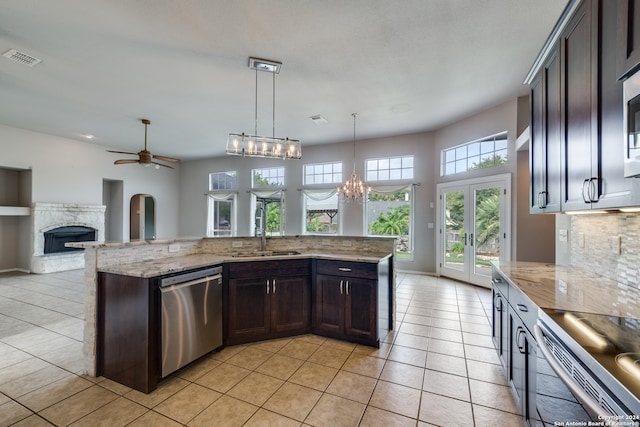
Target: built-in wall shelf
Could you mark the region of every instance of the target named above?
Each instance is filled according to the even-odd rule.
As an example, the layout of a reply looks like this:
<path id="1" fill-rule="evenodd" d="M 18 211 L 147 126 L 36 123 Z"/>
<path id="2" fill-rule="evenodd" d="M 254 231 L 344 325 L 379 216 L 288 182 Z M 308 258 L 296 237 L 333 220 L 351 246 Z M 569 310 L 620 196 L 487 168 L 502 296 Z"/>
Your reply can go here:
<path id="1" fill-rule="evenodd" d="M 0 206 L 0 216 L 31 216 L 31 207 L 7 206 Z"/>

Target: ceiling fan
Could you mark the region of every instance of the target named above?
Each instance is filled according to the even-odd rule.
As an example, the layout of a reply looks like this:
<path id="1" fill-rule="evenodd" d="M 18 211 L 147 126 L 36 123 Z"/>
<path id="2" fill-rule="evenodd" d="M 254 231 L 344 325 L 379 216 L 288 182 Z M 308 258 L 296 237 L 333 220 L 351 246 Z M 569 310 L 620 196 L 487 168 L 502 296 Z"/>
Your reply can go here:
<path id="1" fill-rule="evenodd" d="M 175 158 L 153 154 L 147 150 L 147 128 L 151 121 L 147 119 L 141 119 L 141 121 L 145 126 L 144 149 L 138 153 L 119 151 L 107 150 L 107 152 L 133 155 L 137 155 L 139 159 L 124 159 L 116 160 L 113 164 L 123 164 L 138 163 L 144 166 L 149 166 L 153 163 L 158 170 L 160 165 L 161 166 L 173 169 L 173 166 L 166 165 L 152 160 L 155 159 L 166 162 L 176 163 L 181 160 Z"/>

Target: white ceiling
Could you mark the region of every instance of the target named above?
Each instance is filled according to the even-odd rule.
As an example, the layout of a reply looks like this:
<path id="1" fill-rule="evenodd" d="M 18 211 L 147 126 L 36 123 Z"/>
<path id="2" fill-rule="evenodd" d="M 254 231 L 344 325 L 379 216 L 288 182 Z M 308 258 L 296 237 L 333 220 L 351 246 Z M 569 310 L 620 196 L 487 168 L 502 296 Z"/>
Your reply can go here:
<path id="1" fill-rule="evenodd" d="M 566 0 L 123 0 L 1 0 L 0 5 L 0 54 L 12 48 L 43 60 L 34 68 L 0 57 L 0 123 L 39 132 L 85 141 L 80 134 L 95 134 L 93 143 L 136 152 L 143 148 L 144 129 L 139 119 L 150 118 L 149 148 L 153 153 L 189 159 L 223 154 L 228 131 L 254 133 L 255 73 L 247 67 L 250 56 L 280 61 L 284 64 L 276 80 L 275 136 L 302 139 L 303 146 L 350 140 L 353 134 L 352 112 L 358 112 L 358 139 L 431 130 L 528 92 L 522 81 L 565 6 Z M 258 134 L 272 134 L 272 74 L 258 73 Z M 319 113 L 329 124 L 318 126 L 308 118 Z"/>

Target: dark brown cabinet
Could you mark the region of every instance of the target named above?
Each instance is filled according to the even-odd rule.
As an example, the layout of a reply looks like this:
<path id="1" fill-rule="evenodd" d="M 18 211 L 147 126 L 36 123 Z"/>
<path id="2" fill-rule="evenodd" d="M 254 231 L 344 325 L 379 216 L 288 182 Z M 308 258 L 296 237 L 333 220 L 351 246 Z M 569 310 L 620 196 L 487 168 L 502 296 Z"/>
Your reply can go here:
<path id="1" fill-rule="evenodd" d="M 561 146 L 562 142 L 561 131 L 561 88 L 560 84 L 561 76 L 559 50 L 559 44 L 555 44 L 542 68 L 530 86 L 531 135 L 530 144 L 530 169 L 531 173 L 530 198 L 530 213 L 540 213 L 559 212 L 561 208 Z"/>
<path id="2" fill-rule="evenodd" d="M 494 268 L 492 276 L 493 309 L 492 322 L 492 338 L 505 375 L 523 419 L 525 425 L 534 426 L 539 418 L 536 407 L 537 344 L 531 332 L 537 321 L 537 308 L 520 290 L 513 286 Z"/>
<path id="3" fill-rule="evenodd" d="M 608 209 L 638 205 L 637 184 L 632 179 L 624 178 L 624 138 L 622 130 L 622 84 L 617 80 L 616 57 L 618 22 L 621 3 L 612 1 L 586 0 L 570 2 L 568 9 L 572 10 L 557 27 L 558 33 L 552 34 L 543 52 L 545 56 L 535 62 L 539 68 L 530 81 L 531 124 L 530 159 L 530 212 L 537 213 Z"/>
<path id="4" fill-rule="evenodd" d="M 316 272 L 313 284 L 313 331 L 319 334 L 365 344 L 379 346 L 379 341 L 390 328 L 389 284 L 388 277 L 384 272 L 388 267 L 388 263 L 375 264 L 326 260 L 317 260 L 316 265 Z"/>
<path id="5" fill-rule="evenodd" d="M 156 388 L 159 376 L 159 327 L 157 289 L 152 279 L 140 278 L 100 272 L 98 276 L 97 301 L 96 374 L 113 380 L 137 390 L 148 393 Z"/>
<path id="6" fill-rule="evenodd" d="M 229 264 L 229 277 L 226 292 L 228 297 L 226 330 L 226 344 L 235 344 L 308 332 L 311 324 L 310 274 L 309 260 L 291 260 L 287 261 L 255 261 Z"/>
<path id="7" fill-rule="evenodd" d="M 640 68 L 640 0 L 618 0 L 618 29 L 617 40 L 618 44 L 617 53 L 617 76 L 622 79 L 627 77 Z"/>

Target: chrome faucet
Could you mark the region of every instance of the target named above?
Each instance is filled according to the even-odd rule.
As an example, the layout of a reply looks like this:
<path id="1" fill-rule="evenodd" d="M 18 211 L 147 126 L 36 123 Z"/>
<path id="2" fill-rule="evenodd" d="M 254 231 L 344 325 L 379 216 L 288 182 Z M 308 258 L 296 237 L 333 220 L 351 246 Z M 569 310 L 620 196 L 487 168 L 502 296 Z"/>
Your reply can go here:
<path id="1" fill-rule="evenodd" d="M 266 251 L 266 211 L 262 203 L 256 208 L 255 221 L 255 235 L 260 237 L 260 251 L 262 252 Z M 258 219 L 260 222 L 258 227 Z"/>

